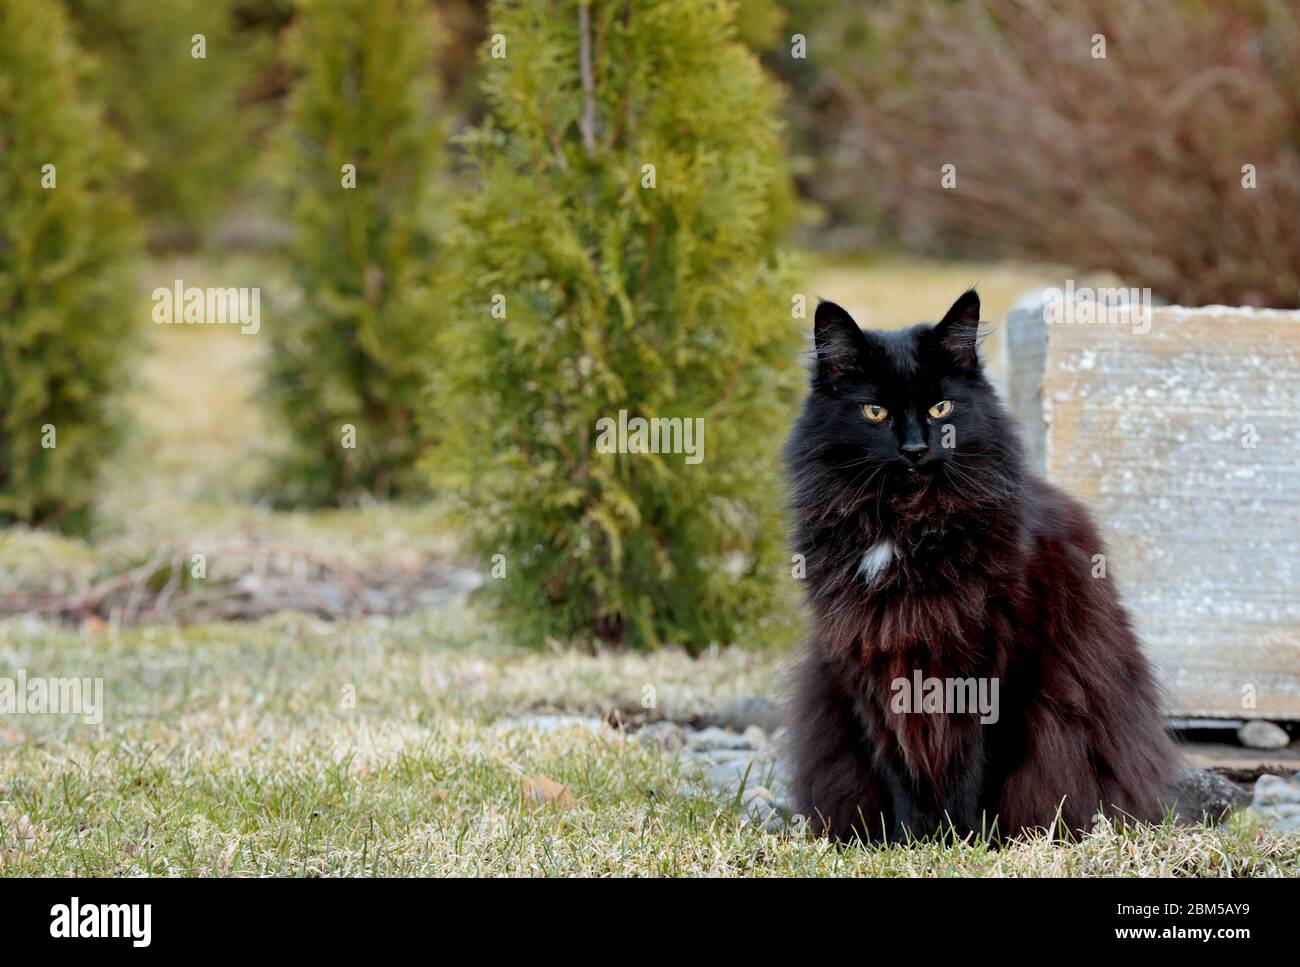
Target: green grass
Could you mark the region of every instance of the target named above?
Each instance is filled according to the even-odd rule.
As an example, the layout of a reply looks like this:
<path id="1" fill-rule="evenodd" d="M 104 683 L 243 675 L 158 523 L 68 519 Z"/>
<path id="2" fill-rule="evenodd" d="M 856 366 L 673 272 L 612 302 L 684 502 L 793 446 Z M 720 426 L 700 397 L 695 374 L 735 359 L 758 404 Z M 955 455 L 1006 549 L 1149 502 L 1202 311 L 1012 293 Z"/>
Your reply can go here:
<path id="1" fill-rule="evenodd" d="M 802 836 L 765 834 L 745 825 L 728 801 L 679 795 L 685 779 L 672 758 L 611 728 L 597 735 L 581 727 L 542 733 L 501 720 L 524 713 L 636 714 L 643 684 L 656 685 L 659 715 L 682 719 L 706 713 L 731 697 L 775 688 L 781 656 L 733 650 L 692 660 L 678 651 L 622 656 L 524 652 L 494 643 L 477 614 L 457 606 L 440 613 L 334 627 L 292 615 L 253 624 L 141 629 L 86 636 L 22 618 L 0 625 L 0 670 L 25 668 L 29 674 L 103 676 L 106 712 L 102 726 L 51 716 L 17 716 L 0 728 L 0 875 L 599 875 L 1204 875 L 1295 875 L 1300 873 L 1300 837 L 1287 839 L 1239 820 L 1218 829 L 1102 830 L 1072 845 L 1034 838 L 1002 848 L 924 844 L 892 849 L 842 848 Z M 570 808 L 524 803 L 522 781 L 542 775 L 567 785 L 578 801 Z M 355 688 L 355 708 L 344 707 L 345 687 Z"/>

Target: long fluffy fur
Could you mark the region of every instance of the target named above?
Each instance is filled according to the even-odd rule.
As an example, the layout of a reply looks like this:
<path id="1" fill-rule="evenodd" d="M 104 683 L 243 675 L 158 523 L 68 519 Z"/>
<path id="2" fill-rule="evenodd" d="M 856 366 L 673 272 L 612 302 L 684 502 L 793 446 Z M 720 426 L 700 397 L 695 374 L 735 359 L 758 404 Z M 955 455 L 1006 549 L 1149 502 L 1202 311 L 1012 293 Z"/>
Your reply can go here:
<path id="1" fill-rule="evenodd" d="M 813 633 L 795 681 L 790 734 L 797 808 L 833 837 L 892 841 L 939 832 L 1016 834 L 1030 828 L 1087 829 L 1097 813 L 1149 822 L 1161 818 L 1163 792 L 1174 766 L 1173 749 L 1160 720 L 1157 689 L 1111 579 L 1092 576 L 1103 543 L 1083 506 L 1026 470 L 1016 428 L 984 378 L 974 346 L 979 302 L 971 291 L 938 324 L 890 334 L 864 333 L 837 307 L 824 303 L 817 312 L 817 364 L 810 396 L 785 451 L 794 494 L 795 549 L 804 556 Z M 860 404 L 887 395 L 902 414 L 924 411 L 939 393 L 953 399 L 958 444 L 915 475 L 897 460 L 897 441 L 866 425 Z M 890 683 L 916 670 L 928 677 L 999 679 L 1000 716 L 995 724 L 980 724 L 977 714 L 891 712 Z M 895 556 L 868 581 L 861 572 L 863 553 L 891 541 Z M 938 425 L 916 428 L 924 435 L 938 432 Z"/>

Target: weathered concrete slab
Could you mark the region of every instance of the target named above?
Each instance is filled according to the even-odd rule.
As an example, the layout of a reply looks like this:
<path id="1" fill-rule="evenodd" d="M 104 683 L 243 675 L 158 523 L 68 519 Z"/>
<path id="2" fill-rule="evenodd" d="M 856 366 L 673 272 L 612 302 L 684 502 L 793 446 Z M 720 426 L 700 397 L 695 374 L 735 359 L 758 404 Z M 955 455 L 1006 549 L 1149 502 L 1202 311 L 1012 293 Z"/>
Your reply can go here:
<path id="1" fill-rule="evenodd" d="M 1009 311 L 1004 341 L 1004 397 L 1010 410 L 1020 422 L 1025 440 L 1027 458 L 1037 473 L 1046 473 L 1046 427 L 1041 400 L 1041 385 L 1046 362 L 1046 326 L 1044 322 L 1044 303 L 1041 292 L 1032 292 L 1018 300 Z"/>
<path id="2" fill-rule="evenodd" d="M 1013 313 L 1008 322 L 1010 376 L 1008 395 L 1051 479 L 1093 506 L 1110 545 L 1109 574 L 1117 579 L 1168 693 L 1168 710 L 1172 715 L 1300 719 L 1300 313 L 1214 307 L 1157 307 L 1138 325 L 1117 317 L 1103 323 L 1044 323 L 1041 314 Z"/>
<path id="3" fill-rule="evenodd" d="M 1180 753 L 1187 765 L 1196 768 L 1206 769 L 1229 777 L 1237 781 L 1251 781 L 1264 773 L 1289 774 L 1300 771 L 1300 749 L 1286 749 L 1264 752 L 1227 744 L 1191 743 L 1180 746 Z"/>

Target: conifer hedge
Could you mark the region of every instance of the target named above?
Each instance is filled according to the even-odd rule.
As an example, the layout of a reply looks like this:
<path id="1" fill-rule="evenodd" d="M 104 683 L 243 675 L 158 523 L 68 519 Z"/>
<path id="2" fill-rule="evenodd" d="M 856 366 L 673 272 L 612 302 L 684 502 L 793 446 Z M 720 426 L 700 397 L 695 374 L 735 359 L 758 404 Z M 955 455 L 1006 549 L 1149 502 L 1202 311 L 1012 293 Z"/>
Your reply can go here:
<path id="1" fill-rule="evenodd" d="M 5 0 L 0 6 L 0 522 L 56 523 L 73 528 L 88 521 L 101 463 L 120 437 L 120 408 L 116 402 L 139 323 L 127 317 L 133 306 L 132 255 L 139 238 L 122 186 L 124 152 L 103 123 L 99 106 L 86 98 L 87 61 L 73 41 L 61 6 L 52 0 Z"/>
<path id="2" fill-rule="evenodd" d="M 729 5 L 717 0 L 503 0 L 493 4 L 484 56 L 490 119 L 470 138 L 476 182 L 466 189 L 458 238 L 456 321 L 445 334 L 434 418 L 444 438 L 429 461 L 436 480 L 454 490 L 473 544 L 492 576 L 485 587 L 520 640 L 582 639 L 644 647 L 675 642 L 694 651 L 761 633 L 790 571 L 784 557 L 777 454 L 800 383 L 801 324 L 791 319 L 792 284 L 775 247 L 790 209 L 775 88 L 737 37 Z M 704 421 L 702 460 L 685 453 L 602 452 L 621 442 L 624 449 L 655 448 L 638 419 Z"/>
<path id="3" fill-rule="evenodd" d="M 65 0 L 77 40 L 96 57 L 96 93 L 105 105 L 108 118 L 132 152 L 136 163 L 127 180 L 134 204 L 148 224 L 151 241 L 156 247 L 201 242 L 212 222 L 229 211 L 253 172 L 253 133 L 265 122 L 266 112 L 250 99 L 260 71 L 266 67 L 272 47 L 265 35 L 237 31 L 236 14 L 242 0 Z"/>
<path id="4" fill-rule="evenodd" d="M 433 283 L 442 214 L 436 203 L 443 138 L 436 112 L 433 61 L 438 31 L 430 6 L 419 0 L 308 0 L 302 4 L 288 44 L 288 59 L 295 72 L 283 134 L 273 158 L 273 171 L 285 193 L 295 235 L 288 255 L 303 299 L 294 314 L 274 325 L 268 390 L 292 436 L 293 451 L 282 468 L 281 495 L 304 503 L 332 503 L 365 493 L 387 498 L 421 490 L 425 478 L 413 467 L 421 449 L 416 416 L 427 381 L 428 341 L 438 315 Z"/>

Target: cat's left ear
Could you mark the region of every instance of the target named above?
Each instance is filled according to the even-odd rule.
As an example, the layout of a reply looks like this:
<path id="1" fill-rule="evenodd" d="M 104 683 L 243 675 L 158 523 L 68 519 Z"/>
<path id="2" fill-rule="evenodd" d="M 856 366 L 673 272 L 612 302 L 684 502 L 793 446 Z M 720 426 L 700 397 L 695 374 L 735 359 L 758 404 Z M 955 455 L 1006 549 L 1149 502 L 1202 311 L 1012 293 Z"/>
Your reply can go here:
<path id="1" fill-rule="evenodd" d="M 980 317 L 980 301 L 975 289 L 969 289 L 957 299 L 934 330 L 940 345 L 962 366 L 978 368 L 977 340 Z"/>

